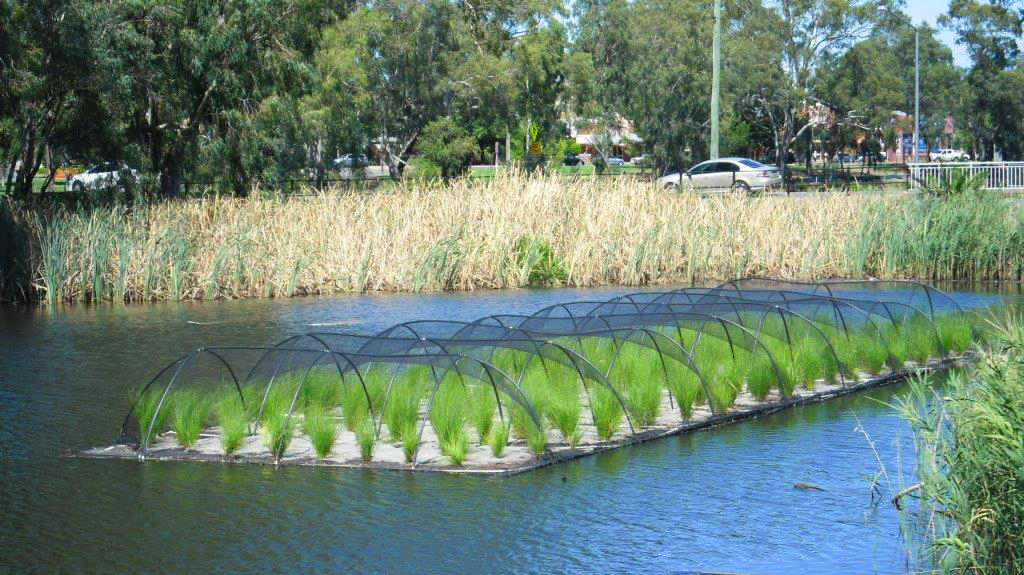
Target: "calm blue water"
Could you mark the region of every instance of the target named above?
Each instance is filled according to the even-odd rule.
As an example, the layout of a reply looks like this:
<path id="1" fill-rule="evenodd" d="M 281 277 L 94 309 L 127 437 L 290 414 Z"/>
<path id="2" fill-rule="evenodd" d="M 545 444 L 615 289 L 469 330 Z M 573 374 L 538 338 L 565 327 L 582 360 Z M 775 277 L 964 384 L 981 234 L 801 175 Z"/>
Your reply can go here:
<path id="1" fill-rule="evenodd" d="M 552 573 L 720 571 L 742 573 L 902 573 L 907 570 L 895 514 L 887 502 L 872 506 L 870 481 L 883 465 L 892 481 L 879 487 L 886 501 L 913 459 L 908 428 L 882 403 L 894 389 L 797 409 L 743 424 L 649 443 L 503 480 L 426 474 L 223 466 L 210 464 L 91 460 L 61 457 L 62 453 L 110 443 L 128 406 L 128 390 L 189 349 L 202 345 L 271 344 L 299 331 L 346 329 L 371 333 L 399 321 L 423 318 L 471 319 L 491 313 L 526 313 L 557 301 L 603 298 L 632 289 L 526 290 L 456 294 L 372 295 L 284 300 L 0 310 L 0 573 Z M 794 489 L 796 481 L 820 486 L 823 492 Z M 964 302 L 988 302 L 993 296 L 963 295 Z"/>

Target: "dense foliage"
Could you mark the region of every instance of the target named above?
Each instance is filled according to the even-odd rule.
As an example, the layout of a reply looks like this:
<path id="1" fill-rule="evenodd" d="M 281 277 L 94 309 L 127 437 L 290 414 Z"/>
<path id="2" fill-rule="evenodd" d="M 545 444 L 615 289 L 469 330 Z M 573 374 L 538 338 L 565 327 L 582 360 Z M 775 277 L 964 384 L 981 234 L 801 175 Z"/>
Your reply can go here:
<path id="1" fill-rule="evenodd" d="M 0 174 L 5 192 L 22 198 L 62 176 L 61 168 L 115 160 L 138 169 L 142 191 L 173 197 L 190 181 L 245 195 L 261 180 L 328 177 L 336 157 L 346 153 L 367 153 L 399 179 L 414 155 L 422 153 L 424 130 L 445 128 L 431 161 L 449 175 L 472 157 L 491 162 L 497 157 L 556 159 L 570 127 L 592 132 L 598 157 L 608 155 L 628 119 L 657 168 L 666 169 L 705 159 L 709 147 L 711 11 L 705 0 L 583 0 L 574 4 L 546 0 L 465 2 L 461 0 L 275 0 L 204 2 L 197 0 L 0 0 Z M 759 0 L 724 5 L 722 152 L 754 156 L 782 148 L 809 160 L 812 144 L 834 150 L 894 145 L 896 131 L 912 132 L 905 115 L 913 109 L 913 31 L 873 0 Z M 1023 70 L 1020 65 L 1021 3 L 1013 0 L 954 0 L 943 20 L 974 60 L 969 70 L 960 69 L 929 27 L 922 27 L 922 135 L 934 146 L 949 115 L 962 131 L 956 143 L 980 158 L 1024 154 Z"/>
<path id="2" fill-rule="evenodd" d="M 989 333 L 995 351 L 982 351 L 976 370 L 969 374 L 955 374 L 944 388 L 933 390 L 922 381 L 913 386 L 915 393 L 899 406 L 915 429 L 918 449 L 918 483 L 902 493 L 920 498 L 920 528 L 929 552 L 926 556 L 939 573 L 1021 573 L 1024 567 L 1024 445 L 1021 441 L 1024 430 L 1024 374 L 1024 326 L 1020 317 L 1009 314 L 994 321 Z"/>

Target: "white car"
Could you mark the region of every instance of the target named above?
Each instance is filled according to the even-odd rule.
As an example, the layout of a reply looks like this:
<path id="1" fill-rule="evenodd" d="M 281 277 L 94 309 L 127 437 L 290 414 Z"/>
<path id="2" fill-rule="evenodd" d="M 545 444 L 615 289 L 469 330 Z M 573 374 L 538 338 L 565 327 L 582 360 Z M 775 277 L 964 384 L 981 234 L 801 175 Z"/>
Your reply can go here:
<path id="1" fill-rule="evenodd" d="M 66 181 L 66 189 L 76 192 L 80 192 L 92 189 L 98 189 L 116 186 L 121 182 L 122 174 L 134 179 L 138 178 L 138 172 L 122 164 L 110 162 L 95 166 L 84 172 L 73 176 Z"/>
<path id="2" fill-rule="evenodd" d="M 659 183 L 666 189 L 702 189 L 733 190 L 745 193 L 749 193 L 755 190 L 759 191 L 780 186 L 782 182 L 782 176 L 777 168 L 768 166 L 747 158 L 720 158 L 699 163 L 686 172 L 669 174 L 659 179 Z"/>
<path id="3" fill-rule="evenodd" d="M 931 159 L 935 162 L 963 162 L 970 161 L 970 155 L 966 152 L 962 150 L 946 149 L 940 149 L 938 153 L 932 154 Z"/>

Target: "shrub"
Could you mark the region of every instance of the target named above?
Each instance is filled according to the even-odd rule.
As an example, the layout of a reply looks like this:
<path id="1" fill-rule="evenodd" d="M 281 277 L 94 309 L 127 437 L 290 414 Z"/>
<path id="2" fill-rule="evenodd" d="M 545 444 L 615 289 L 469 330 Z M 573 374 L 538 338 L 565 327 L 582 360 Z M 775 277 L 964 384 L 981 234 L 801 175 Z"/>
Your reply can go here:
<path id="1" fill-rule="evenodd" d="M 220 442 L 225 454 L 231 456 L 241 445 L 248 432 L 249 420 L 241 400 L 233 390 L 226 393 L 217 403 L 214 409 L 217 421 L 220 426 Z"/>
<path id="2" fill-rule="evenodd" d="M 175 431 L 177 440 L 180 445 L 188 450 L 194 447 L 210 416 L 211 408 L 211 402 L 205 394 L 192 390 L 179 390 L 174 393 L 172 399 L 172 425 Z"/>
<path id="3" fill-rule="evenodd" d="M 463 174 L 468 168 L 478 152 L 476 140 L 463 128 L 449 117 L 445 116 L 429 122 L 423 129 L 418 141 L 418 148 L 423 159 L 438 167 L 442 176 L 447 179 Z"/>
<path id="4" fill-rule="evenodd" d="M 322 459 L 328 457 L 338 437 L 339 430 L 329 412 L 319 403 L 313 403 L 307 406 L 304 416 L 303 427 L 318 457 Z"/>

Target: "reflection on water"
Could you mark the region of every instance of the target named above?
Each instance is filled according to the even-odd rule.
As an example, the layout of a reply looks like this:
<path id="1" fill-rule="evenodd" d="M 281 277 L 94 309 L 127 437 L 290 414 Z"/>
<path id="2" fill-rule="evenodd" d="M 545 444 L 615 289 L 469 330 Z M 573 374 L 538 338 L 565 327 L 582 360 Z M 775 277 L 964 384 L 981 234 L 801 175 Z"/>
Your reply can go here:
<path id="1" fill-rule="evenodd" d="M 742 424 L 656 441 L 502 480 L 430 474 L 74 459 L 61 453 L 111 442 L 126 410 L 129 390 L 190 349 L 202 345 L 270 344 L 321 323 L 369 333 L 403 320 L 422 318 L 470 319 L 496 312 L 525 313 L 557 301 L 606 297 L 633 289 L 590 290 L 526 290 L 462 294 L 372 295 L 308 299 L 0 310 L 0 572 L 338 572 L 438 573 L 667 572 L 710 570 L 750 573 L 899 573 L 905 568 L 894 514 L 889 506 L 871 507 L 868 481 L 879 465 L 858 424 L 870 435 L 891 476 L 911 459 L 908 429 L 882 403 L 891 389 L 800 408 Z M 959 296 L 969 306 L 991 303 L 992 295 L 970 294 Z M 821 486 L 821 492 L 794 489 L 796 481 Z"/>

